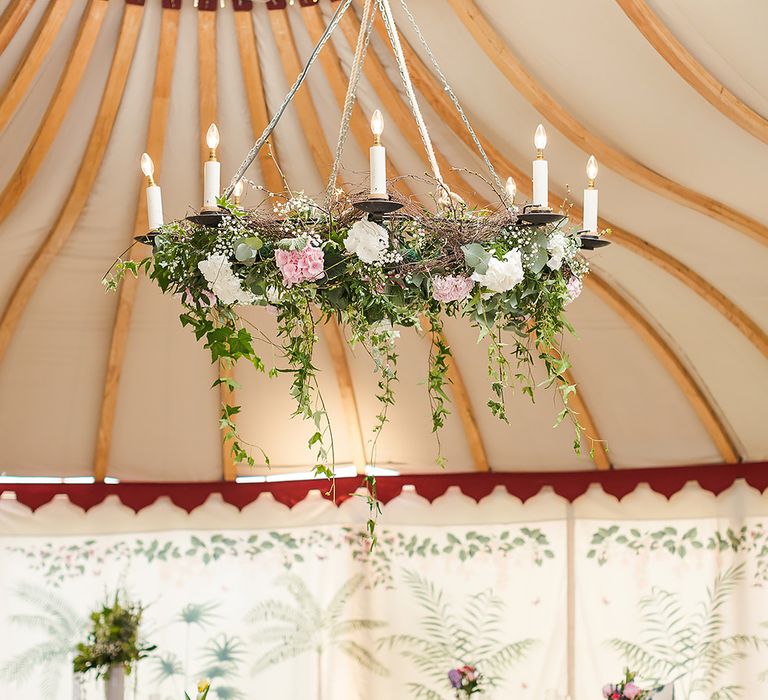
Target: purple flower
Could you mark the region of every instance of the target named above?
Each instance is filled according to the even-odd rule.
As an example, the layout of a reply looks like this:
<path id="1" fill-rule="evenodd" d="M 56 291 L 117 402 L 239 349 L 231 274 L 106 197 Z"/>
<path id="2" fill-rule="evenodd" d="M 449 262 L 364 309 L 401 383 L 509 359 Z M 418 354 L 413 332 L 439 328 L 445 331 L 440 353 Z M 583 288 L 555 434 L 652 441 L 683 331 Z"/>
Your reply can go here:
<path id="1" fill-rule="evenodd" d="M 451 669 L 448 673 L 448 677 L 452 687 L 456 689 L 460 689 L 462 684 L 462 672 L 458 669 Z"/>
<path id="2" fill-rule="evenodd" d="M 627 700 L 634 700 L 642 692 L 640 688 L 633 682 L 628 682 L 623 689 L 623 693 Z"/>
<path id="3" fill-rule="evenodd" d="M 602 689 L 602 693 L 604 698 L 609 698 L 615 691 L 615 686 L 612 684 L 606 684 Z"/>

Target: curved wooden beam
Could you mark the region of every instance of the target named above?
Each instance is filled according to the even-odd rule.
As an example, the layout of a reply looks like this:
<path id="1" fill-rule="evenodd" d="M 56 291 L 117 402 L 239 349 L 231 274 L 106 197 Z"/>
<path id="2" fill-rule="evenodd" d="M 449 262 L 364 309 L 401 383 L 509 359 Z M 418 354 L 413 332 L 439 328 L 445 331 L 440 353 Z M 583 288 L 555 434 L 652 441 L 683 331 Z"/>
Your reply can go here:
<path id="1" fill-rule="evenodd" d="M 360 415 L 342 333 L 334 318 L 322 326 L 323 336 L 328 346 L 334 368 L 353 453 L 353 461 L 358 474 L 364 474 L 367 463 L 366 441 L 361 425 Z M 294 101 L 302 128 L 305 134 L 318 134 L 318 138 L 310 139 L 310 151 L 320 178 L 329 178 L 332 166 L 333 156 L 319 126 L 319 116 L 309 91 L 305 89 L 296 93 Z M 282 65 L 288 82 L 293 82 L 302 69 L 302 66 L 286 12 L 269 12 L 271 25 L 279 50 Z"/>
<path id="2" fill-rule="evenodd" d="M 251 13 L 247 11 L 236 11 L 234 16 L 245 90 L 250 114 L 252 131 L 255 138 L 259 135 L 270 119 L 265 97 Z M 281 192 L 285 189 L 281 176 L 276 164 L 277 154 L 274 142 L 270 138 L 271 156 L 269 149 L 263 147 L 258 156 L 262 177 L 267 189 L 271 192 Z"/>
<path id="3" fill-rule="evenodd" d="M 207 160 L 209 152 L 206 142 L 206 133 L 210 124 L 216 122 L 218 111 L 217 88 L 216 22 L 216 12 L 201 9 L 197 12 L 198 20 L 198 56 L 199 108 L 201 161 Z M 202 168 L 201 170 L 200 189 L 202 193 Z"/>
<path id="4" fill-rule="evenodd" d="M 0 18 L 0 54 L 4 53 L 6 48 L 21 25 L 34 4 L 35 0 L 11 0 Z"/>
<path id="5" fill-rule="evenodd" d="M 141 25 L 143 5 L 125 5 L 121 28 L 106 85 L 98 112 L 92 127 L 89 142 L 74 181 L 72 188 L 56 221 L 45 240 L 36 252 L 17 284 L 0 320 L 0 361 L 4 356 L 16 327 L 39 282 L 58 253 L 69 238 L 90 194 L 108 144 L 123 94 Z"/>
<path id="6" fill-rule="evenodd" d="M 580 387 L 577 387 L 577 391 L 569 396 L 568 406 L 576 413 L 584 435 L 590 442 L 590 452 L 598 470 L 609 470 L 613 468 L 608 455 L 607 445 L 600 435 L 592 413 L 589 409 Z M 576 386 L 578 385 L 571 369 L 566 369 L 562 376 L 568 384 Z M 549 355 L 557 360 L 561 359 L 561 354 L 554 349 L 550 349 Z M 584 445 L 582 440 L 581 449 Z"/>
<path id="7" fill-rule="evenodd" d="M 446 359 L 446 377 L 449 383 L 455 409 L 461 423 L 473 463 L 474 471 L 490 472 L 491 470 L 484 443 L 481 433 L 472 409 L 470 397 L 456 358 L 451 354 Z M 450 345 L 442 332 L 439 336 L 444 345 Z M 434 335 L 434 328 L 430 331 Z"/>
<path id="8" fill-rule="evenodd" d="M 556 101 L 530 74 L 483 15 L 473 0 L 448 0 L 463 24 L 500 71 L 529 103 L 572 142 L 586 153 L 592 154 L 607 167 L 654 193 L 712 218 L 751 237 L 762 244 L 768 244 L 768 227 L 728 206 L 678 183 L 656 172 L 595 136 Z"/>
<path id="9" fill-rule="evenodd" d="M 132 314 L 138 287 L 138 279 L 128 274 L 124 279 L 119 291 L 117 307 L 113 327 L 105 376 L 94 457 L 94 474 L 96 481 L 103 481 L 106 476 L 109 464 L 118 394 Z M 163 8 L 161 22 L 161 40 L 159 44 L 146 144 L 146 149 L 154 160 L 156 177 L 161 170 L 170 99 L 180 12 Z M 139 193 L 133 236 L 143 235 L 148 229 L 145 192 L 142 186 Z M 143 258 L 146 250 L 144 246 L 135 245 L 131 250 L 131 258 L 136 261 Z"/>
<path id="10" fill-rule="evenodd" d="M 735 463 L 741 461 L 736 445 L 724 423 L 707 396 L 694 377 L 663 336 L 639 310 L 622 294 L 617 290 L 615 285 L 610 285 L 593 271 L 585 277 L 585 283 L 635 330 L 676 382 L 698 416 L 725 463 Z"/>
<path id="11" fill-rule="evenodd" d="M 569 404 L 576 414 L 583 429 L 583 434 L 590 442 L 588 453 L 591 454 L 598 470 L 609 470 L 613 468 L 608 452 L 608 446 L 602 438 L 592 413 L 589 408 L 583 392 L 582 385 L 577 382 L 571 370 L 566 370 L 563 376 L 568 383 L 577 387 L 577 391 L 569 396 Z"/>
<path id="12" fill-rule="evenodd" d="M 200 143 L 201 162 L 208 159 L 209 150 L 206 143 L 206 135 L 209 125 L 216 122 L 218 117 L 217 80 L 216 23 L 215 5 L 213 10 L 198 8 L 198 56 Z M 225 439 L 228 429 L 223 429 L 221 438 L 222 452 L 222 477 L 224 481 L 234 481 L 238 474 L 238 466 L 232 454 L 232 440 Z M 219 394 L 222 405 L 233 405 L 237 403 L 235 392 L 224 383 L 219 383 Z M 236 368 L 219 361 L 218 373 L 219 379 L 234 379 Z M 201 168 L 200 192 L 202 195 L 202 170 Z M 237 415 L 232 419 L 237 422 Z"/>
<path id="13" fill-rule="evenodd" d="M 347 343 L 340 327 L 334 317 L 323 325 L 322 332 L 329 350 L 347 426 L 347 430 L 352 449 L 353 462 L 358 474 L 364 474 L 368 462 L 366 450 L 366 444 L 351 372 L 346 351 Z"/>
<path id="14" fill-rule="evenodd" d="M 320 121 L 307 84 L 295 94 L 293 102 L 313 160 L 321 177 L 330 174 L 333 162 L 333 156 L 323 133 Z M 273 33 L 287 81 L 291 85 L 303 69 L 295 44 L 289 21 L 287 12 L 279 11 L 271 11 L 268 15 Z"/>
<path id="15" fill-rule="evenodd" d="M 94 46 L 105 17 L 108 6 L 108 0 L 90 0 L 81 22 L 79 32 L 59 82 L 47 110 L 35 135 L 14 173 L 0 195 L 0 224 L 19 200 L 35 176 L 56 137 L 78 88 L 93 51 Z"/>
<path id="16" fill-rule="evenodd" d="M 729 119 L 755 137 L 768 144 L 768 120 L 753 110 L 727 89 L 702 65 L 693 56 L 674 36 L 668 28 L 643 0 L 615 0 L 627 16 L 653 47 L 682 78 L 707 101 Z"/>
<path id="17" fill-rule="evenodd" d="M 646 259 L 672 275 L 714 308 L 737 328 L 764 356 L 768 358 L 768 335 L 752 319 L 721 292 L 697 273 L 673 256 L 636 235 L 602 218 L 598 222 L 601 229 L 613 229 L 612 240 Z M 415 86 L 445 123 L 468 147 L 474 149 L 475 145 L 449 98 L 432 73 L 409 44 L 403 39 L 403 48 Z M 478 135 L 491 161 L 502 177 L 512 175 L 516 181 L 520 192 L 529 198 L 532 194 L 530 173 L 525 173 L 517 167 L 480 134 Z M 574 204 L 570 211 L 571 217 L 579 220 L 584 216 L 580 206 Z M 384 33 L 383 27 L 377 24 L 377 31 Z M 564 199 L 562 191 L 557 195 Z"/>
<path id="18" fill-rule="evenodd" d="M 348 81 L 348 77 L 342 67 L 341 62 L 332 42 L 328 42 L 320 53 L 319 58 L 327 80 L 333 92 L 340 110 L 343 112 L 346 96 Z M 350 128 L 359 147 L 364 154 L 372 143 L 372 137 L 368 123 L 363 114 L 360 103 L 356 100 L 351 114 Z M 316 5 L 302 9 L 301 13 L 311 39 L 317 45 L 325 29 L 325 25 L 320 7 Z M 398 187 L 407 197 L 414 197 L 413 193 L 405 180 L 398 180 Z M 399 175 L 388 155 L 387 160 L 387 167 L 390 178 L 399 178 Z"/>
<path id="19" fill-rule="evenodd" d="M 34 39 L 27 48 L 26 52 L 16 71 L 6 86 L 0 98 L 0 132 L 4 129 L 20 103 L 34 77 L 40 68 L 58 33 L 72 5 L 72 0 L 52 0 L 41 20 L 36 30 Z"/>

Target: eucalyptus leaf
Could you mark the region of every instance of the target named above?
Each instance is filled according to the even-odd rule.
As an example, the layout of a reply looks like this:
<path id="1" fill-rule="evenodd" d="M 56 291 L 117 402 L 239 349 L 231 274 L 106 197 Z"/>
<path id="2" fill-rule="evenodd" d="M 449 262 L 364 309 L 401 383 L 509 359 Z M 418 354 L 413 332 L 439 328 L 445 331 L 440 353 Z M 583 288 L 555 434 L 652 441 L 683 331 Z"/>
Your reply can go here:
<path id="1" fill-rule="evenodd" d="M 545 266 L 549 258 L 549 255 L 546 248 L 537 248 L 532 261 L 531 261 L 529 269 L 535 274 L 539 274 Z"/>
<path id="2" fill-rule="evenodd" d="M 301 235 L 300 237 L 280 239 L 275 246 L 284 250 L 296 251 L 301 250 L 307 246 L 307 238 Z"/>
<path id="3" fill-rule="evenodd" d="M 492 255 L 489 251 L 485 250 L 482 245 L 475 243 L 471 243 L 461 246 L 467 266 L 479 274 L 485 274 L 488 268 L 488 264 Z"/>

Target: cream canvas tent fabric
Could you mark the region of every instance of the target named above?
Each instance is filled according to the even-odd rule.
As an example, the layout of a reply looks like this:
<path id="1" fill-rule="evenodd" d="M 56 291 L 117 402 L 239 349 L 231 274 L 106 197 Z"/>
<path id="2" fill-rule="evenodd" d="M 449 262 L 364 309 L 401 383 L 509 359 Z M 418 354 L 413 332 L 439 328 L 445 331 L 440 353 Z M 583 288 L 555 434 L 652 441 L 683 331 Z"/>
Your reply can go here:
<path id="1" fill-rule="evenodd" d="M 680 67 L 662 58 L 658 37 L 644 37 L 631 10 L 641 2 L 517 3 L 412 0 L 409 5 L 502 176 L 517 172 L 519 190 L 526 193 L 535 124 L 547 125 L 552 188 L 561 195 L 568 185 L 578 206 L 586 157 L 593 151 L 600 162 L 601 213 L 614 232 L 614 245 L 591 256 L 595 277 L 570 313 L 580 337 L 567 341 L 591 434 L 608 444 L 607 456 L 598 448 L 599 466 L 627 467 L 760 460 L 768 454 L 763 405 L 768 385 L 766 325 L 766 146 L 765 3 L 653 2 L 647 7 L 704 74 L 718 81 L 741 106 L 735 115 L 693 87 Z M 141 280 L 133 298 L 104 295 L 98 280 L 136 232 L 137 203 L 143 207 L 138 157 L 153 148 L 168 216 L 181 216 L 198 205 L 202 133 L 214 118 L 222 133 L 221 154 L 225 181 L 281 99 L 335 5 L 329 3 L 271 11 L 262 3 L 231 3 L 215 12 L 183 3 L 63 2 L 3 0 L 2 97 L 0 255 L 0 470 L 16 475 L 89 475 L 97 468 L 114 478 L 146 480 L 213 480 L 223 477 L 213 370 L 200 346 L 177 323 L 179 304 Z M 451 321 L 446 329 L 466 391 L 465 411 L 452 414 L 442 440 L 448 470 L 586 469 L 592 464 L 572 453 L 569 429 L 550 430 L 558 407 L 545 395 L 534 405 L 516 396 L 510 425 L 499 425 L 485 410 L 484 350 L 463 323 Z M 355 18 L 348 17 L 276 131 L 275 152 L 293 188 L 321 192 L 340 115 L 338 96 L 349 66 Z M 379 448 L 380 463 L 404 472 L 435 470 L 435 452 L 423 386 L 427 340 L 402 331 L 400 397 Z M 323 335 L 321 361 L 324 392 L 334 421 L 339 462 L 355 463 L 374 423 L 373 376 L 366 360 Z M 276 469 L 305 469 L 311 458 L 291 413 L 285 384 L 241 369 L 242 434 L 265 447 Z M 420 174 L 427 169 L 408 120 L 392 57 L 377 32 L 360 93 L 362 124 L 378 106 L 385 113 L 387 150 L 398 172 Z M 424 110 L 438 150 L 450 165 L 480 172 L 483 165 L 468 147 L 408 20 L 394 2 Z M 367 144 L 352 137 L 345 152 L 342 178 L 351 183 L 365 180 Z M 465 172 L 450 175 L 463 194 L 485 202 L 493 195 L 482 182 Z M 260 160 L 249 174 L 257 182 L 268 182 L 269 168 Z M 748 128 L 734 120 L 747 112 L 754 116 Z"/>

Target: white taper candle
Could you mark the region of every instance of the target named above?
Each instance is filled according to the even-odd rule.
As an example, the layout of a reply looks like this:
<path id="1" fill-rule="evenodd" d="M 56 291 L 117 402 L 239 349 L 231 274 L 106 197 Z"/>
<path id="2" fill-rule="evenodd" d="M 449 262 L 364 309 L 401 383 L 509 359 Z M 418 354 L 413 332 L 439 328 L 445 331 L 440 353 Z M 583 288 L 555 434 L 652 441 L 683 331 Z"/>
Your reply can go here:
<path id="1" fill-rule="evenodd" d="M 374 198 L 387 198 L 386 181 L 386 151 L 380 141 L 384 126 L 383 117 L 378 108 L 373 114 L 371 122 L 371 129 L 374 135 L 374 144 L 370 149 L 370 195 Z"/>
<path id="2" fill-rule="evenodd" d="M 543 152 L 547 142 L 546 134 L 543 125 L 539 124 L 535 132 L 534 143 L 537 150 L 537 158 L 533 162 L 533 205 L 537 207 L 547 209 L 548 207 L 548 163 L 543 156 Z"/>
<path id="3" fill-rule="evenodd" d="M 216 125 L 212 123 L 209 127 L 206 136 L 206 142 L 209 149 L 209 158 L 204 164 L 204 189 L 203 208 L 209 210 L 214 210 L 218 208 L 217 200 L 220 194 L 220 164 L 217 160 L 216 155 L 216 149 L 219 144 L 219 133 Z"/>
<path id="4" fill-rule="evenodd" d="M 583 213 L 583 230 L 590 232 L 597 232 L 598 226 L 598 190 L 594 188 L 588 188 L 584 190 Z"/>
<path id="5" fill-rule="evenodd" d="M 541 159 L 533 160 L 533 202 L 534 206 L 545 209 L 548 208 L 548 161 Z"/>
<path id="6" fill-rule="evenodd" d="M 370 194 L 374 197 L 386 197 L 386 155 L 384 146 L 375 146 L 370 147 Z"/>
<path id="7" fill-rule="evenodd" d="M 592 154 L 587 161 L 586 171 L 588 180 L 588 187 L 584 190 L 583 213 L 583 230 L 595 233 L 598 229 L 598 191 L 595 187 L 595 182 L 598 172 L 598 165 L 595 158 Z"/>
<path id="8" fill-rule="evenodd" d="M 159 228 L 164 224 L 162 203 L 161 188 L 155 184 L 147 187 L 146 191 L 148 219 L 148 225 L 150 230 L 155 230 Z"/>
<path id="9" fill-rule="evenodd" d="M 150 230 L 155 230 L 164 224 L 163 216 L 161 190 L 160 187 L 156 184 L 153 178 L 154 172 L 154 165 L 150 156 L 146 153 L 143 153 L 140 161 L 141 169 L 147 180 L 146 196 L 147 201 L 148 226 Z"/>
<path id="10" fill-rule="evenodd" d="M 218 207 L 217 200 L 220 194 L 220 162 L 208 160 L 204 164 L 204 208 L 210 208 L 215 209 Z"/>

